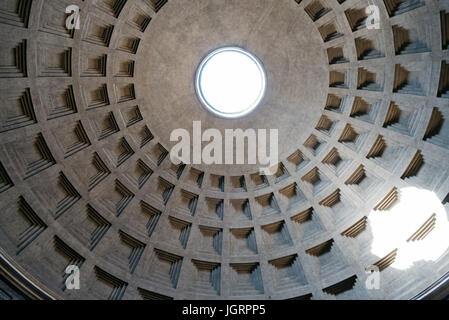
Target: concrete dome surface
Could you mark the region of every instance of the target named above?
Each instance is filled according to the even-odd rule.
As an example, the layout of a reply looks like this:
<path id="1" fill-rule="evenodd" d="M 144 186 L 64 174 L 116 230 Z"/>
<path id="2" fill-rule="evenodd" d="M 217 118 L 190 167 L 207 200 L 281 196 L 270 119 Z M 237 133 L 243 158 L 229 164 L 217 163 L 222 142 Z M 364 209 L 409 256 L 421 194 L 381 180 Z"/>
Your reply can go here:
<path id="1" fill-rule="evenodd" d="M 192 299 L 203 300 L 244 299 L 306 299 L 321 300 L 370 299 L 413 299 L 446 282 L 449 273 L 449 2 L 431 0 L 4 0 L 0 4 L 0 299 Z M 222 47 L 237 47 L 256 56 L 266 74 L 266 90 L 257 108 L 241 117 L 228 120 L 205 110 L 195 88 L 197 70 L 205 56 Z M 214 129 L 224 136 L 226 129 L 277 129 L 279 137 L 279 158 L 271 176 L 259 171 L 260 163 L 228 164 L 172 163 L 170 133 L 181 128 L 193 135 L 193 121 L 200 121 L 202 130 Z M 79 289 L 67 287 L 70 268 L 79 270 Z"/>

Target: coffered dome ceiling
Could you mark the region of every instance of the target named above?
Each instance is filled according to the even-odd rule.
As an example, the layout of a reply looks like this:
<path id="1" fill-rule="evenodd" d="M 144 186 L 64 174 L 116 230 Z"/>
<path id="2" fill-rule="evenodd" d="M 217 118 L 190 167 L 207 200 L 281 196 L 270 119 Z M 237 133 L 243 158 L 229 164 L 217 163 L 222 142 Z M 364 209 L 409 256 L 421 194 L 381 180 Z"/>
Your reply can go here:
<path id="1" fill-rule="evenodd" d="M 28 296 L 68 299 L 293 299 L 410 299 L 424 290 L 448 272 L 449 128 L 449 3 L 435 0 L 189 0 L 3 0 L 0 5 L 0 258 L 0 296 L 14 298 L 22 296 L 11 288 L 20 283 Z M 238 46 L 259 57 L 267 75 L 267 92 L 259 107 L 247 116 L 233 120 L 219 118 L 206 111 L 196 96 L 194 83 L 197 67 L 209 52 L 224 46 Z M 279 129 L 279 162 L 275 176 L 260 176 L 257 165 L 173 165 L 169 158 L 171 131 L 181 128 L 191 131 L 193 121 L 201 121 L 202 129 Z M 66 290 L 64 271 L 69 264 L 80 267 L 80 290 Z M 80 30 L 66 30 L 66 6 L 77 5 L 80 9 Z M 380 29 L 366 28 L 366 6 L 375 4 L 380 10 Z M 372 267 L 379 268 L 380 287 L 374 289 L 369 286 Z"/>

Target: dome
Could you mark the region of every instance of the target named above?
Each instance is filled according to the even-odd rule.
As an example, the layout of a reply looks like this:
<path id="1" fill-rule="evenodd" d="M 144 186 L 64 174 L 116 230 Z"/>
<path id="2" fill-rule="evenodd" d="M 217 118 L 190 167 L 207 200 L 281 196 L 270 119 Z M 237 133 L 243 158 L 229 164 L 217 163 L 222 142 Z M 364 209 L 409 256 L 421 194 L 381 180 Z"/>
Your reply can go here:
<path id="1" fill-rule="evenodd" d="M 277 300 L 416 299 L 448 296 L 449 254 L 449 2 L 430 0 L 367 0 L 256 0 L 232 1 L 206 0 L 111 0 L 61 1 L 3 0 L 0 7 L 0 299 L 177 299 L 214 300 L 237 299 Z M 260 141 L 266 139 L 277 161 L 261 161 Z M 182 137 L 188 137 L 186 156 L 172 155 Z M 229 132 L 244 134 L 240 146 L 235 136 L 226 141 Z M 218 143 L 212 155 L 210 145 Z"/>

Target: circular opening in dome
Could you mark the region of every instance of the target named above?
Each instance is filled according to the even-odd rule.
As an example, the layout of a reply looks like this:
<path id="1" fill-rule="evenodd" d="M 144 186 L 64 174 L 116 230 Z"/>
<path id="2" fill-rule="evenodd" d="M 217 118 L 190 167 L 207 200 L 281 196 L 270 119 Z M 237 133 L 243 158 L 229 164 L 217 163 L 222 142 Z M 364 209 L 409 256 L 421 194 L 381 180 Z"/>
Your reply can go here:
<path id="1" fill-rule="evenodd" d="M 216 115 L 226 118 L 236 118 L 246 115 L 255 109 L 261 101 L 265 93 L 266 87 L 266 76 L 261 63 L 255 56 L 240 48 L 234 47 L 226 47 L 218 49 L 207 55 L 201 63 L 198 69 L 195 83 L 197 93 L 202 104 L 210 111 Z"/>

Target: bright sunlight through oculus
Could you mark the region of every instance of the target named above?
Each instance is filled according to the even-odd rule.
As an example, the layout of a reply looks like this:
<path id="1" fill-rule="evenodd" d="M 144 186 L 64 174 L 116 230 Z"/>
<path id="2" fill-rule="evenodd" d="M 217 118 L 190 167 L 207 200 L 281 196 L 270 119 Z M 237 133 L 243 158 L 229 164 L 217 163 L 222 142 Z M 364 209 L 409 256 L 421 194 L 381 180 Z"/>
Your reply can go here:
<path id="1" fill-rule="evenodd" d="M 449 244 L 448 236 L 449 232 L 449 225 L 447 213 L 444 207 L 436 194 L 431 191 L 412 187 L 407 187 L 400 190 L 400 199 L 396 205 L 387 212 L 381 211 L 372 211 L 369 216 L 369 224 L 372 230 L 373 240 L 371 249 L 372 253 L 379 257 L 383 257 L 394 249 L 398 249 L 397 257 L 392 265 L 394 268 L 402 270 L 409 268 L 416 262 L 421 260 L 432 261 L 438 260 L 448 248 Z M 418 241 L 409 241 L 410 237 L 430 218 L 434 217 L 434 225 L 428 228 L 429 233 L 425 238 Z"/>
<path id="2" fill-rule="evenodd" d="M 212 52 L 203 60 L 198 69 L 196 80 L 196 90 L 202 104 L 209 110 L 220 117 L 229 118 L 234 118 L 241 117 L 249 113 L 256 108 L 261 101 L 264 95 L 266 87 L 266 76 L 261 64 L 258 59 L 249 53 L 239 48 L 233 47 L 225 47 Z"/>

